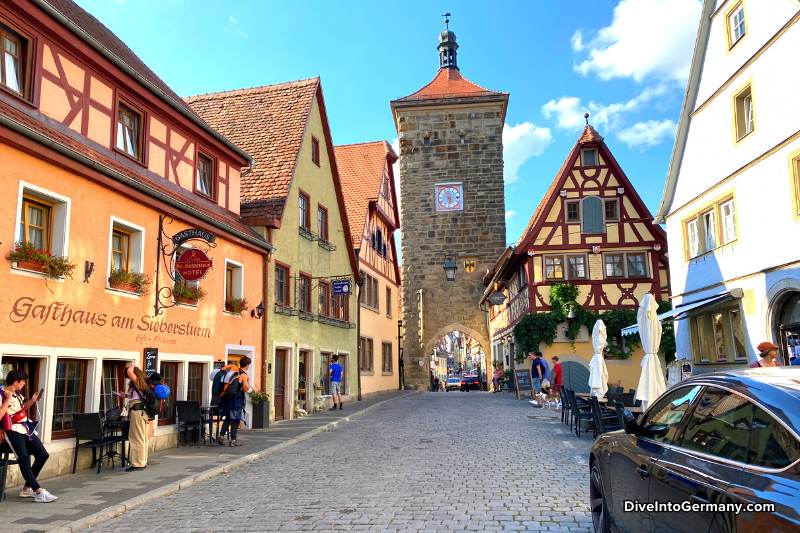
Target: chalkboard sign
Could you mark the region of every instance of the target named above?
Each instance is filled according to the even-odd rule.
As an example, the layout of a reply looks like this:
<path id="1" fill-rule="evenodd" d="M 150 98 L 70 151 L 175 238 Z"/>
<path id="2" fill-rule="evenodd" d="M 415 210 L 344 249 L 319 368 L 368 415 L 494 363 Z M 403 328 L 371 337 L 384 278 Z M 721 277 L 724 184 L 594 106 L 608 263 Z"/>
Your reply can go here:
<path id="1" fill-rule="evenodd" d="M 533 390 L 532 379 L 530 369 L 515 369 L 516 394 L 518 401 L 520 398 L 520 392 L 530 391 L 532 394 L 534 389 Z"/>
<path id="2" fill-rule="evenodd" d="M 158 373 L 158 348 L 144 348 L 144 371 L 149 378 L 153 373 Z"/>

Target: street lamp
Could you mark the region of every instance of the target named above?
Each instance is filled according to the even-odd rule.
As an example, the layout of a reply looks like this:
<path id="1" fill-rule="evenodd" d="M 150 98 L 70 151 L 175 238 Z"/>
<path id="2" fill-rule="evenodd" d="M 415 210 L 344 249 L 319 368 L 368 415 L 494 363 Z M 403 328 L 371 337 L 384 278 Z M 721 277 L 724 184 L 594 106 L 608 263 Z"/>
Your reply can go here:
<path id="1" fill-rule="evenodd" d="M 455 281 L 455 278 L 457 267 L 455 262 L 451 260 L 447 259 L 444 265 L 444 269 L 447 281 Z"/>

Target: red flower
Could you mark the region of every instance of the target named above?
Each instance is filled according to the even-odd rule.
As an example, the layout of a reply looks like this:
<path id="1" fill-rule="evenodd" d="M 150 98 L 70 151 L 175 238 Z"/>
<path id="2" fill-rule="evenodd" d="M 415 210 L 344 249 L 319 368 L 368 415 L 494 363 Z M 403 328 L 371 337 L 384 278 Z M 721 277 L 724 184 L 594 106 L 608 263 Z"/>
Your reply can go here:
<path id="1" fill-rule="evenodd" d="M 15 251 L 18 251 L 16 252 L 20 251 L 20 248 L 16 248 Z"/>
<path id="2" fill-rule="evenodd" d="M 31 251 L 27 251 L 27 254 L 31 255 L 33 253 Z"/>

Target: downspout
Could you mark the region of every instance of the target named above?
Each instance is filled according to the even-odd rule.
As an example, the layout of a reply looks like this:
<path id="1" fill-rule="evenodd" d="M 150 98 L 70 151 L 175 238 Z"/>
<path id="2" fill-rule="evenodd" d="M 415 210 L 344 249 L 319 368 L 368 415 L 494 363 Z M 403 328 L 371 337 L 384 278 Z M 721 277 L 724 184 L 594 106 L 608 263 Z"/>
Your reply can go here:
<path id="1" fill-rule="evenodd" d="M 356 350 L 357 358 L 357 383 L 358 387 L 357 400 L 362 402 L 361 375 L 360 364 L 362 355 L 361 352 L 361 338 L 360 334 L 361 328 L 361 307 L 360 303 L 361 295 L 365 281 L 362 277 L 356 282 L 359 290 L 358 291 L 358 297 L 356 302 L 357 308 L 357 352 Z"/>
<path id="2" fill-rule="evenodd" d="M 262 318 L 262 329 L 261 352 L 262 361 L 261 384 L 261 391 L 266 393 L 266 381 L 268 361 L 267 339 L 268 335 L 268 321 L 267 319 L 269 306 L 268 301 L 268 268 L 271 258 L 271 254 L 262 255 L 262 267 L 263 271 L 262 282 L 262 301 L 265 309 Z"/>

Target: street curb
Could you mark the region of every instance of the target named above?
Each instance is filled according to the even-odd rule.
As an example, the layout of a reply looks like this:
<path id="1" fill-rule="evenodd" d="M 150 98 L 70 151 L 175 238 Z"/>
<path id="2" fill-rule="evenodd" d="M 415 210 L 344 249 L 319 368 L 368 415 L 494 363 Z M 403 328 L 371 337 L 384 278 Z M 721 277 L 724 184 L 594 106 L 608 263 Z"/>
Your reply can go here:
<path id="1" fill-rule="evenodd" d="M 389 402 L 423 393 L 424 391 L 410 391 L 406 394 L 384 400 L 341 419 L 336 420 L 254 454 L 248 455 L 226 464 L 184 479 L 146 493 L 110 507 L 91 515 L 62 526 L 47 531 L 47 533 L 73 533 L 93 526 L 114 518 L 145 504 L 158 500 L 217 476 L 233 471 L 250 463 L 261 459 L 329 431 L 344 423 L 364 415 Z"/>

